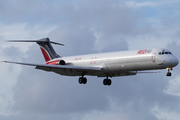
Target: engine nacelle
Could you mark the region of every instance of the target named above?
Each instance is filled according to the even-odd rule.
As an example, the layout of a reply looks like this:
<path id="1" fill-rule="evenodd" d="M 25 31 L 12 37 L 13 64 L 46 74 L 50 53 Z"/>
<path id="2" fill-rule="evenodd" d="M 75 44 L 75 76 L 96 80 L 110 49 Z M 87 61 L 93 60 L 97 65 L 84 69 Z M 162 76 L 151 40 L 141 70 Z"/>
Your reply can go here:
<path id="1" fill-rule="evenodd" d="M 55 65 L 66 65 L 66 62 L 63 60 L 53 60 L 55 61 L 50 61 L 44 64 Z"/>
<path id="2" fill-rule="evenodd" d="M 59 63 L 59 65 L 66 65 L 65 61 L 64 60 L 60 60 Z"/>

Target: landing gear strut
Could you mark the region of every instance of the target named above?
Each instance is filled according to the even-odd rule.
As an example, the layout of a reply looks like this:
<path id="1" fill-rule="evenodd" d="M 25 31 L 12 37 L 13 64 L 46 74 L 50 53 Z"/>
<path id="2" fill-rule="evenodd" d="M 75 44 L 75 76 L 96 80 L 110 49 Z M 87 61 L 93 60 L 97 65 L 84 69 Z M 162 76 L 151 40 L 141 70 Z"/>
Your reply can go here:
<path id="1" fill-rule="evenodd" d="M 103 84 L 106 85 L 110 86 L 112 82 L 110 78 L 109 80 L 107 75 L 107 78 L 103 80 Z"/>
<path id="2" fill-rule="evenodd" d="M 171 69 L 172 71 L 172 68 L 168 68 L 168 71 L 166 76 L 171 76 L 172 75 L 170 71 Z"/>
<path id="3" fill-rule="evenodd" d="M 87 82 L 87 78 L 84 77 L 84 75 L 83 73 L 81 78 L 80 76 L 78 82 L 81 84 L 86 84 Z"/>

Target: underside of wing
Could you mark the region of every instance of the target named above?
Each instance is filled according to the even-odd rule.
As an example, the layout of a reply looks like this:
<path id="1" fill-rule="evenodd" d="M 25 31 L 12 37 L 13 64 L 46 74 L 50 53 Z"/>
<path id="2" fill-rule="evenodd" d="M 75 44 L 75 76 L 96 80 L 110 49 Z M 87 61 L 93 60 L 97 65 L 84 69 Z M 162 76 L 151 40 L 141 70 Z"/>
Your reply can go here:
<path id="1" fill-rule="evenodd" d="M 57 65 L 41 64 L 25 63 L 17 62 L 3 61 L 1 62 L 7 63 L 11 63 L 18 64 L 22 65 L 35 66 L 35 69 L 38 69 L 50 72 L 54 72 L 61 75 L 70 76 L 82 76 L 82 74 L 85 75 L 95 76 L 102 77 L 106 77 L 107 75 L 111 77 L 123 76 L 136 75 L 138 73 L 160 73 L 158 72 L 149 72 L 145 71 L 147 72 L 137 71 L 139 72 L 135 71 L 104 71 L 103 68 L 97 67 L 80 66 L 66 65 Z"/>
<path id="2" fill-rule="evenodd" d="M 97 67 L 93 67 L 81 66 L 65 65 L 54 65 L 40 64 L 24 63 L 18 62 L 2 61 L 4 63 L 11 63 L 18 64 L 22 65 L 35 66 L 35 69 L 38 69 L 46 71 L 53 72 L 63 75 L 72 76 L 79 76 L 83 74 L 81 73 L 88 75 L 94 74 L 100 72 L 101 72 L 101 68 Z"/>

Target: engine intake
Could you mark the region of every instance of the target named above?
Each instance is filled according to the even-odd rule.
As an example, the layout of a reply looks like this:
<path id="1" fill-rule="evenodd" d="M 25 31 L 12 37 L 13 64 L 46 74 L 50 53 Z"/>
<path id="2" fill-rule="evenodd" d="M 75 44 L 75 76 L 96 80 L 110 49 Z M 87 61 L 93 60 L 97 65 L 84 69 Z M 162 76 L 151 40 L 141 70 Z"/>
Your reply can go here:
<path id="1" fill-rule="evenodd" d="M 65 61 L 64 60 L 60 60 L 59 63 L 59 65 L 66 65 Z"/>

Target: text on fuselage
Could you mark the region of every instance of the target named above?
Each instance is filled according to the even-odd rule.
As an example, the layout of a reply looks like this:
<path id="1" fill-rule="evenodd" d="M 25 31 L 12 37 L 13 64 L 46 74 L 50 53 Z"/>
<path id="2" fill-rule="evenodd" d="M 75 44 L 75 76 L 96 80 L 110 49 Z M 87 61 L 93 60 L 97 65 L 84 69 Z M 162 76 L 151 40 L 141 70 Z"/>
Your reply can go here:
<path id="1" fill-rule="evenodd" d="M 140 50 L 136 53 L 139 54 L 151 53 L 152 49 L 147 49 L 149 50 L 145 49 L 144 50 Z"/>

